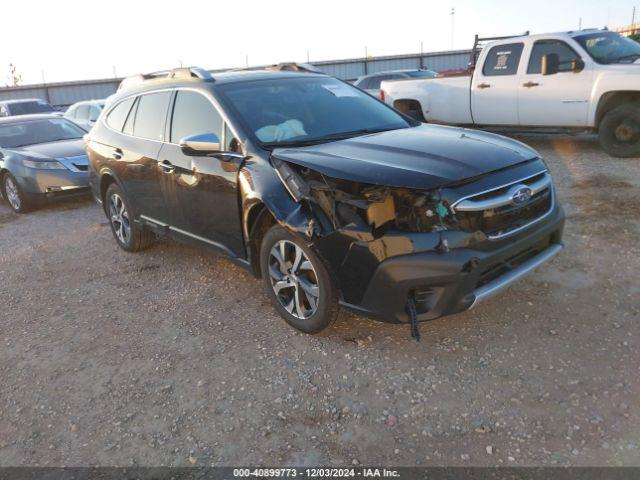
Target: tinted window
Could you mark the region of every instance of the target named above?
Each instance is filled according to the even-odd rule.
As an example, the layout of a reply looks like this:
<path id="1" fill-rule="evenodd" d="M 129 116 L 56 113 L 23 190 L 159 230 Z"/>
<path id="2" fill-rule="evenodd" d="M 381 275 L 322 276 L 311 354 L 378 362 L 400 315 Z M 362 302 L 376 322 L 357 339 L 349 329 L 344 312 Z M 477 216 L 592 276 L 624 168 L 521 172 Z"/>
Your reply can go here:
<path id="1" fill-rule="evenodd" d="M 122 131 L 126 134 L 131 135 L 133 135 L 133 127 L 137 109 L 138 103 L 137 98 L 127 117 Z"/>
<path id="2" fill-rule="evenodd" d="M 206 133 L 214 133 L 221 139 L 222 120 L 210 101 L 201 94 L 191 91 L 177 91 L 173 114 L 170 139 L 172 143 L 179 143 L 181 139 L 189 136 Z"/>
<path id="3" fill-rule="evenodd" d="M 500 45 L 492 47 L 487 55 L 483 68 L 483 75 L 490 76 L 513 75 L 517 73 L 519 62 L 523 48 L 523 43 L 510 44 Z"/>
<path id="4" fill-rule="evenodd" d="M 123 125 L 132 106 L 134 99 L 130 98 L 123 101 L 117 105 L 109 112 L 105 122 L 112 128 L 118 131 L 122 131 Z"/>
<path id="5" fill-rule="evenodd" d="M 133 132 L 134 136 L 149 139 L 161 141 L 163 138 L 163 127 L 171 92 L 159 92 L 140 96 L 138 103 Z"/>
<path id="6" fill-rule="evenodd" d="M 357 84 L 358 87 L 362 89 L 366 89 L 370 88 L 369 86 L 371 83 L 371 78 L 364 78 L 358 83 Z"/>
<path id="7" fill-rule="evenodd" d="M 19 115 L 37 113 L 46 113 L 55 111 L 48 103 L 43 100 L 39 100 L 35 101 L 28 101 L 10 104 L 9 108 L 12 115 Z"/>
<path id="8" fill-rule="evenodd" d="M 285 143 L 293 143 L 320 142 L 360 135 L 367 131 L 379 131 L 406 128 L 412 125 L 394 110 L 353 86 L 333 78 L 319 75 L 311 77 L 301 77 L 219 85 L 218 89 L 246 126 L 264 144 L 273 145 Z"/>
<path id="9" fill-rule="evenodd" d="M 393 75 L 378 75 L 380 76 L 373 77 L 369 80 L 371 80 L 369 86 L 366 88 L 371 89 L 380 89 L 380 85 L 382 81 L 392 79 Z"/>
<path id="10" fill-rule="evenodd" d="M 542 58 L 544 55 L 557 54 L 559 58 L 559 71 L 572 71 L 572 61 L 579 59 L 579 57 L 565 42 L 554 40 L 550 40 L 548 41 L 542 41 L 534 43 L 527 70 L 527 74 L 537 74 L 541 73 Z"/>
<path id="11" fill-rule="evenodd" d="M 432 70 L 417 70 L 419 71 L 414 71 L 406 72 L 406 75 L 413 78 L 432 78 L 437 76 L 437 72 L 436 72 Z"/>
<path id="12" fill-rule="evenodd" d="M 81 120 L 87 120 L 89 117 L 89 106 L 87 105 L 81 105 L 79 106 L 78 106 L 75 114 L 75 118 Z"/>
<path id="13" fill-rule="evenodd" d="M 55 118 L 53 119 L 44 119 L 25 122 L 6 124 L 0 124 L 0 147 L 5 148 L 14 148 L 29 145 L 53 142 L 72 139 L 81 139 L 86 132 L 68 120 L 61 118 Z"/>
<path id="14" fill-rule="evenodd" d="M 101 110 L 98 106 L 92 104 L 89 108 L 89 117 L 88 117 L 90 121 L 95 122 L 98 118 L 100 114 Z"/>

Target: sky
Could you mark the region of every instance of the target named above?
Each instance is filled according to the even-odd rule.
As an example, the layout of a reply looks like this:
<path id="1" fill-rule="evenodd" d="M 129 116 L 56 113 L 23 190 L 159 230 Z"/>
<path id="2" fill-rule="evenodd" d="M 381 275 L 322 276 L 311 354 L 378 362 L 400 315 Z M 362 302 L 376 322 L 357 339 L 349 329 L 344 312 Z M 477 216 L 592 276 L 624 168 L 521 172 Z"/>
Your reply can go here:
<path id="1" fill-rule="evenodd" d="M 228 0 L 224 1 L 188 0 L 157 1 L 131 0 L 2 0 L 3 21 L 0 36 L 0 87 L 8 83 L 9 63 L 15 64 L 24 84 L 106 78 L 192 65 L 209 69 L 232 68 L 289 61 L 301 62 L 361 57 L 365 55 L 378 56 L 420 52 L 421 41 L 425 52 L 471 48 L 476 33 L 486 36 L 517 34 L 528 30 L 539 33 L 577 29 L 582 21 L 582 27 L 620 27 L 631 23 L 633 6 L 637 5 L 636 22 L 640 22 L 640 0 L 484 0 L 480 1 L 462 0 L 370 0 L 366 1 L 330 0 Z M 452 29 L 451 8 L 455 11 Z"/>

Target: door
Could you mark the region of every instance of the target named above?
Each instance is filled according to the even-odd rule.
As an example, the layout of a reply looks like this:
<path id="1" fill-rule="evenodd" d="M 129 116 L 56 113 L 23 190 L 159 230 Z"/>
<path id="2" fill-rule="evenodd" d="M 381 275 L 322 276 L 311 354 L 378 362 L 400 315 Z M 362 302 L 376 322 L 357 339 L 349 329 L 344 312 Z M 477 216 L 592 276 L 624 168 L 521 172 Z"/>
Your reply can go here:
<path id="1" fill-rule="evenodd" d="M 225 251 L 233 257 L 243 254 L 243 241 L 237 192 L 237 175 L 242 156 L 230 128 L 224 128 L 224 121 L 209 97 L 203 93 L 192 90 L 178 90 L 175 95 L 168 142 L 163 146 L 160 157 L 164 169 L 162 174 L 164 192 L 169 211 L 171 230 L 179 235 L 208 243 Z M 205 133 L 214 133 L 221 141 L 221 149 L 228 153 L 214 156 L 192 156 L 184 154 L 179 145 L 181 138 Z"/>
<path id="2" fill-rule="evenodd" d="M 512 43 L 498 45 L 491 47 L 481 64 L 483 68 L 475 70 L 471 85 L 471 106 L 473 122 L 479 125 L 518 125 L 518 104 L 517 100 L 518 88 L 518 70 L 523 49 L 523 43 Z"/>
<path id="3" fill-rule="evenodd" d="M 171 94 L 170 90 L 139 95 L 124 124 L 122 141 L 114 155 L 121 157 L 118 162 L 120 164 L 119 175 L 137 216 L 142 217 L 159 225 L 168 225 L 169 217 L 160 182 L 162 169 L 159 165 L 158 156 L 163 144 L 165 124 Z"/>
<path id="4" fill-rule="evenodd" d="M 536 41 L 532 47 L 527 65 L 526 72 L 520 76 L 518 102 L 520 124 L 524 126 L 543 126 L 576 127 L 587 125 L 589 101 L 592 85 L 592 69 L 584 68 L 578 72 L 574 71 L 574 67 L 582 61 L 580 55 L 570 46 L 562 40 L 549 39 Z M 541 70 L 543 55 L 557 54 L 559 61 L 558 73 L 550 75 L 542 75 Z"/>

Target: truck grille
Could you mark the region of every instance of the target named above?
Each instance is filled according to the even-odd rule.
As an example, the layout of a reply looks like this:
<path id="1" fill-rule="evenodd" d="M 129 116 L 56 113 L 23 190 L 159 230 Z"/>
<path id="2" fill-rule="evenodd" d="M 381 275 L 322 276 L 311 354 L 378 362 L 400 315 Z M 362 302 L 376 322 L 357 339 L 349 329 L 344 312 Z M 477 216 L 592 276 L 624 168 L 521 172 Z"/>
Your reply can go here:
<path id="1" fill-rule="evenodd" d="M 554 201 L 552 183 L 547 171 L 513 182 L 506 185 L 459 200 L 453 206 L 460 229 L 470 233 L 480 230 L 490 239 L 498 239 L 515 233 L 525 228 L 548 214 L 553 208 Z"/>

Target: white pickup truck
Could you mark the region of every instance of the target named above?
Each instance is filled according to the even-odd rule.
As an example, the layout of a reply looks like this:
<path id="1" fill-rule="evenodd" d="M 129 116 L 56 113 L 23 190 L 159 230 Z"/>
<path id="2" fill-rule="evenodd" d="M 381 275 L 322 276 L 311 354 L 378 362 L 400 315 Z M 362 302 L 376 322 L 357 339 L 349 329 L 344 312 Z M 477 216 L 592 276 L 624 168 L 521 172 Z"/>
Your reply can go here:
<path id="1" fill-rule="evenodd" d="M 573 32 L 505 37 L 487 44 L 478 55 L 478 37 L 472 56 L 471 67 L 466 75 L 437 77 L 432 79 L 406 80 L 401 82 L 383 81 L 381 87 L 383 100 L 399 110 L 425 122 L 486 127 L 507 127 L 521 130 L 537 128 L 588 131 L 598 132 L 601 147 L 612 156 L 625 157 L 640 156 L 640 44 L 617 33 L 604 30 L 582 30 Z"/>

